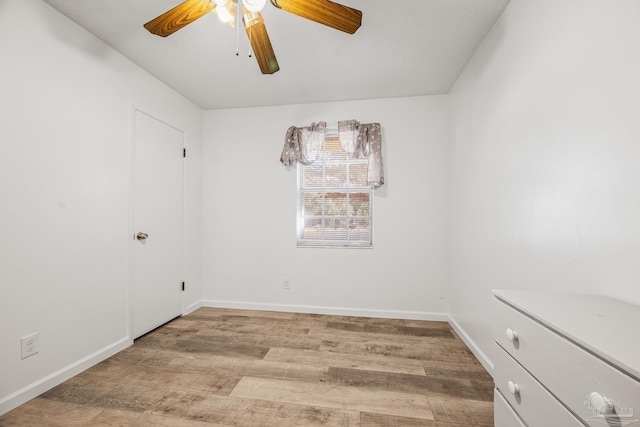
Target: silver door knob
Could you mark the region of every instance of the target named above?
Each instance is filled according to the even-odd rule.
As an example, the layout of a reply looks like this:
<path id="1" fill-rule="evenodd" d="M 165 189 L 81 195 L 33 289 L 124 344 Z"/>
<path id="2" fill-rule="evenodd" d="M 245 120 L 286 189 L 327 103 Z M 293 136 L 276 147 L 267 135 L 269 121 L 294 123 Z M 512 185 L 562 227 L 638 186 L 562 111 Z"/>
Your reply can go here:
<path id="1" fill-rule="evenodd" d="M 136 239 L 139 240 L 146 240 L 148 238 L 148 234 L 147 233 L 139 232 L 138 234 L 137 232 Z"/>

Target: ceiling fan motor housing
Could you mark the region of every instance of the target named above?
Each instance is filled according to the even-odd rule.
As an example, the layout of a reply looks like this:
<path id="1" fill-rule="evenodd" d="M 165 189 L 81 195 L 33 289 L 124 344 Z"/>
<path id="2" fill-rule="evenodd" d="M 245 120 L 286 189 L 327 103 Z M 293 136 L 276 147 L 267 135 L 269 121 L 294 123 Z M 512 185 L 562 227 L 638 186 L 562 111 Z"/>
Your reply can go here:
<path id="1" fill-rule="evenodd" d="M 261 11 L 264 7 L 266 3 L 266 0 L 241 0 L 243 6 L 248 10 L 255 13 Z"/>

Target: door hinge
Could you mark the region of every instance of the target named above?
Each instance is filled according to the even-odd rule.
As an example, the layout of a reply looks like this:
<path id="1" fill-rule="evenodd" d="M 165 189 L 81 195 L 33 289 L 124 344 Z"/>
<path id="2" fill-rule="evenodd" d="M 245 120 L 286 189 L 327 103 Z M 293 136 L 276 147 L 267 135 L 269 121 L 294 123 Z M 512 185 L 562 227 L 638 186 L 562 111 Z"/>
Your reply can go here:
<path id="1" fill-rule="evenodd" d="M 181 288 L 183 292 L 185 289 L 185 283 L 183 280 Z"/>
<path id="2" fill-rule="evenodd" d="M 186 148 L 183 148 L 183 157 L 187 158 L 186 157 Z"/>

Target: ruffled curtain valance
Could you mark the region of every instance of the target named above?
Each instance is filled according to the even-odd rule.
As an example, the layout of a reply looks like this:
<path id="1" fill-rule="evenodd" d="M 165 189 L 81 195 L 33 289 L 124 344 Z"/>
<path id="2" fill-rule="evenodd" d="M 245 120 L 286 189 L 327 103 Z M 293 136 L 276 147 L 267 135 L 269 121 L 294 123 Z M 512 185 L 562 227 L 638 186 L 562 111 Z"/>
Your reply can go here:
<path id="1" fill-rule="evenodd" d="M 289 165 L 298 162 L 305 164 L 310 164 L 314 162 L 320 150 L 323 148 L 326 128 L 326 122 L 318 122 L 305 127 L 299 127 L 291 126 L 287 131 L 285 138 L 285 142 L 280 161 L 284 165 Z"/>
<path id="2" fill-rule="evenodd" d="M 381 187 L 384 183 L 384 175 L 381 145 L 381 128 L 379 123 L 362 124 L 354 120 L 338 121 L 338 134 L 340 143 L 350 159 L 357 158 L 368 158 L 368 185 L 375 189 Z M 283 165 L 290 165 L 299 162 L 306 165 L 314 162 L 324 145 L 326 122 L 318 122 L 305 127 L 299 127 L 291 126 L 287 131 L 284 145 L 280 160 Z"/>

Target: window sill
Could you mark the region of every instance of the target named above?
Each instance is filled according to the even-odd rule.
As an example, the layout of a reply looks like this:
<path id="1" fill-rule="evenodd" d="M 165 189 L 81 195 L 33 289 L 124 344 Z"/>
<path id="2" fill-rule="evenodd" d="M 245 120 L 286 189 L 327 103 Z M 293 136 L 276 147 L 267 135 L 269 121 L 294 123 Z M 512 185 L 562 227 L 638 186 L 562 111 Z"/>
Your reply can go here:
<path id="1" fill-rule="evenodd" d="M 296 248 L 314 248 L 319 249 L 317 248 L 324 249 L 373 249 L 373 244 L 364 244 L 360 245 L 356 244 L 326 244 L 320 243 L 314 244 L 316 243 L 298 243 Z"/>

